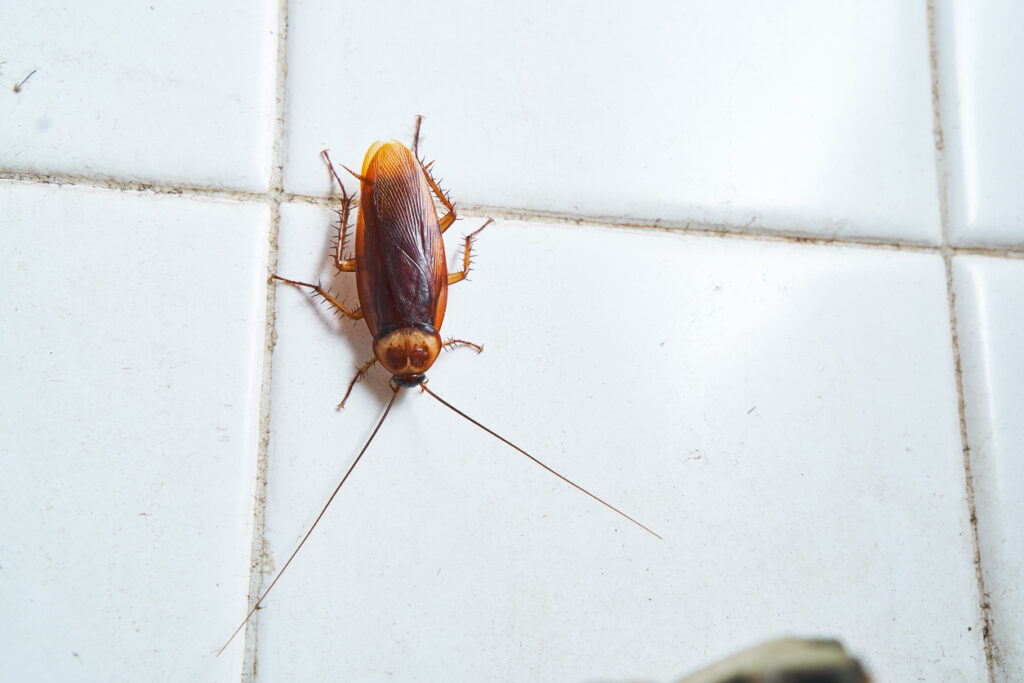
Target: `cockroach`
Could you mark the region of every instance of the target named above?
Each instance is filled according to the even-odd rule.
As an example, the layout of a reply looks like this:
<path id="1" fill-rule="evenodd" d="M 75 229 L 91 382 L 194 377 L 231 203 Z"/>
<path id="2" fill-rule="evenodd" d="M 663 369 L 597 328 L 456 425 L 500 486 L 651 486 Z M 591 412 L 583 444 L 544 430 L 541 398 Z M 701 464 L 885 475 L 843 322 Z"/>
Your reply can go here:
<path id="1" fill-rule="evenodd" d="M 248 621 L 303 546 L 384 423 L 401 389 L 416 387 L 575 488 L 660 539 L 655 532 L 539 461 L 532 455 L 444 400 L 428 387 L 425 375 L 443 348 L 463 346 L 482 352 L 482 346 L 458 338 L 442 342 L 439 332 L 446 309 L 448 287 L 467 279 L 475 237 L 492 222 L 491 218 L 464 239 L 461 269 L 449 274 L 442 235 L 456 220 L 455 206 L 431 175 L 430 164 L 423 164 L 417 153 L 422 116 L 417 118 L 412 150 L 396 140 L 374 142 L 366 153 L 360 174 L 343 167 L 361 182 L 354 257 L 345 259 L 343 255 L 353 197 L 349 196 L 325 149 L 322 153 L 342 195 L 334 262 L 339 272 L 355 272 L 360 307 L 350 310 L 319 284 L 293 280 L 274 274 L 271 279 L 313 291 L 348 319 L 364 319 L 373 337 L 373 358 L 366 362 L 352 379 L 338 409 L 343 408 L 357 382 L 378 362 L 390 373 L 393 394 L 372 433 L 299 544 L 218 654 L 222 653 Z M 435 196 L 446 212 L 439 220 L 434 202 Z"/>

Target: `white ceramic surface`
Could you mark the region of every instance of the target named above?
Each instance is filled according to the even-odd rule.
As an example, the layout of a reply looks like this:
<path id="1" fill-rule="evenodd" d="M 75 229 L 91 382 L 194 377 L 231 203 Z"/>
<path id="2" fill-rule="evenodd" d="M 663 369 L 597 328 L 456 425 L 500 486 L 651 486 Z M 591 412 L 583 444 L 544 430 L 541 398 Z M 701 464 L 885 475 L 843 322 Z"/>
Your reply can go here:
<path id="1" fill-rule="evenodd" d="M 0 518 L 4 519 L 0 553 L 0 652 L 6 681 L 230 680 L 238 674 L 240 647 L 221 659 L 212 658 L 229 616 L 243 610 L 247 593 L 253 480 L 265 303 L 266 207 L 91 190 L 3 183 L 0 188 L 4 219 L 18 229 L 0 231 L 0 302 L 4 322 L 0 338 L 0 469 Z"/>
<path id="2" fill-rule="evenodd" d="M 619 518 L 416 391 L 405 392 L 323 523 L 260 613 L 259 680 L 580 680 L 671 679 L 743 644 L 785 633 L 846 638 L 874 669 L 894 679 L 979 680 L 985 675 L 960 444 L 942 259 L 929 255 L 688 238 L 668 234 L 500 221 L 481 234 L 473 281 L 453 287 L 444 332 L 485 344 L 483 354 L 462 350 L 443 355 L 430 374 L 430 388 L 665 536 L 661 542 Z M 281 565 L 365 441 L 391 392 L 379 370 L 356 388 L 345 412 L 333 410 L 358 364 L 369 357 L 369 337 L 361 323 L 339 321 L 302 292 L 279 287 L 267 525 L 275 566 Z M 325 255 L 332 214 L 312 207 L 287 206 L 280 234 L 282 274 L 332 283 Z M 351 275 L 332 280 L 345 301 L 355 301 Z M 452 228 L 457 236 L 480 223 L 474 216 Z M 905 633 L 915 633 L 913 653 L 906 648 Z"/>
<path id="3" fill-rule="evenodd" d="M 1021 588 L 1021 577 L 1024 572 L 1024 534 L 1021 530 L 1024 508 L 1020 492 L 1024 489 L 1024 424 L 1020 418 L 1024 397 L 1024 305 L 1019 294 L 1024 290 L 1024 262 L 975 257 L 956 259 L 956 276 L 968 435 L 971 451 L 986 589 L 992 612 L 998 681 L 1024 680 L 1024 622 L 1024 592 Z"/>
<path id="4" fill-rule="evenodd" d="M 940 88 L 948 165 L 950 238 L 954 244 L 969 245 L 1024 247 L 1024 132 L 1020 125 L 1024 102 L 1020 83 L 1024 82 L 1024 5 L 1009 0 L 975 3 L 964 0 L 944 0 L 936 4 L 940 65 Z"/>
<path id="5" fill-rule="evenodd" d="M 0 165 L 29 172 L 101 176 L 177 185 L 259 190 L 265 188 L 269 171 L 274 95 L 277 4 L 271 1 L 210 3 L 200 1 L 125 3 L 114 0 L 94 0 L 87 3 L 4 3 L 0 8 Z M 38 70 L 17 94 L 10 89 L 34 69 Z"/>
<path id="6" fill-rule="evenodd" d="M 456 191 L 456 199 L 470 204 L 673 224 L 724 224 L 731 229 L 781 231 L 875 239 L 937 243 L 940 239 L 925 5 L 902 3 L 695 3 L 655 2 L 642 7 L 540 2 L 480 6 L 472 2 L 408 5 L 295 1 L 290 3 L 287 188 L 318 196 L 328 189 L 317 152 L 326 146 L 353 169 L 375 138 L 410 139 L 414 114 L 425 114 L 429 155 Z"/>
<path id="7" fill-rule="evenodd" d="M 0 8 L 0 465 L 0 506 L 0 678 L 37 681 L 240 680 L 671 680 L 758 641 L 788 635 L 840 637 L 880 680 L 1011 681 L 1022 671 L 1015 486 L 1019 262 L 1020 233 L 1017 9 L 1005 2 L 977 6 L 945 0 L 929 3 L 654 3 L 625 11 L 606 4 L 292 3 L 7 4 Z M 329 279 L 330 183 L 319 149 L 355 169 L 373 139 L 411 139 L 415 113 L 425 114 L 422 149 L 464 212 L 448 248 L 492 213 L 499 221 L 482 234 L 471 282 L 453 287 L 444 334 L 485 343 L 485 353 L 446 352 L 430 374 L 432 389 L 665 536 L 654 539 L 424 396 L 407 391 L 315 536 L 260 612 L 254 640 L 212 657 L 245 612 L 251 550 L 266 535 L 270 571 L 279 568 L 369 434 L 391 392 L 376 369 L 339 414 L 334 409 L 356 367 L 371 356 L 364 324 L 337 320 L 302 292 L 278 286 L 274 353 L 266 355 L 267 262 L 289 277 Z M 979 595 L 961 444 L 952 326 L 957 314 L 986 596 Z M 258 477 L 260 419 L 270 424 L 265 523 Z M 951 312 L 944 258 L 953 260 L 958 307 Z M 286 195 L 266 193 L 279 162 Z M 354 303 L 353 283 L 342 276 L 338 291 Z M 140 180 L 158 192 L 126 192 Z"/>

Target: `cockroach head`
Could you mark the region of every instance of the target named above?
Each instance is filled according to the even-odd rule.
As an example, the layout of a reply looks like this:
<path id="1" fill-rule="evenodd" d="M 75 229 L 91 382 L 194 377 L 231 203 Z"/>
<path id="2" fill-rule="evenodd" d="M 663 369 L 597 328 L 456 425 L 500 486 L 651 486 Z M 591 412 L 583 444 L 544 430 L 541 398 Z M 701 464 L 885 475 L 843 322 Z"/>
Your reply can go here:
<path id="1" fill-rule="evenodd" d="M 398 328 L 379 336 L 374 342 L 374 352 L 378 360 L 391 375 L 399 386 L 412 387 L 419 385 L 424 381 L 424 375 L 436 359 L 441 349 L 441 340 L 437 331 L 426 326 Z"/>

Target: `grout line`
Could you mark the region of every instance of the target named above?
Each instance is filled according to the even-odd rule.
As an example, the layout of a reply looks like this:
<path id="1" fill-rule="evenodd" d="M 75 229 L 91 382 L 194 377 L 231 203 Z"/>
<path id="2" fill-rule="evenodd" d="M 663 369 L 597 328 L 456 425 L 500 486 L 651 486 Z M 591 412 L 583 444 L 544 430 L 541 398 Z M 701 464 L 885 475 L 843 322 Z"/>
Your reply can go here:
<path id="1" fill-rule="evenodd" d="M 958 404 L 958 413 L 963 461 L 967 504 L 969 515 L 973 553 L 973 563 L 975 571 L 982 628 L 982 635 L 989 682 L 995 683 L 996 677 L 992 630 L 991 607 L 985 585 L 976 508 L 976 500 L 966 419 L 966 406 L 962 370 L 962 359 L 960 350 L 952 260 L 953 253 L 945 253 L 944 258 L 947 292 L 949 304 L 955 379 Z"/>
<path id="2" fill-rule="evenodd" d="M 275 315 L 275 288 L 268 285 L 265 317 L 263 361 L 259 404 L 258 437 L 256 457 L 256 477 L 253 490 L 253 525 L 250 556 L 250 576 L 247 606 L 247 613 L 262 591 L 264 577 L 264 568 L 268 566 L 268 550 L 264 536 L 266 525 L 266 500 L 270 422 L 272 363 L 273 348 L 276 342 Z M 258 609 L 250 618 L 245 628 L 241 681 L 254 681 L 257 661 L 256 651 L 259 614 Z M 271 220 L 269 234 L 268 270 L 272 270 L 277 258 L 277 235 L 281 209 L 277 203 L 271 206 Z"/>
<path id="3" fill-rule="evenodd" d="M 780 229 L 776 230 L 761 228 L 753 231 L 747 226 L 686 221 L 673 221 L 593 215 L 589 216 L 521 208 L 465 204 L 459 206 L 460 217 L 494 217 L 525 222 L 562 224 L 589 227 L 653 230 L 697 236 L 772 242 L 930 253 L 943 253 L 947 248 L 955 255 L 975 255 L 1024 261 L 1024 247 L 954 246 L 947 244 L 930 244 L 858 237 L 825 236 Z M 245 191 L 236 189 L 170 185 L 153 181 L 129 180 L 100 175 L 92 176 L 56 173 L 42 173 L 16 169 L 0 169 L 0 180 L 41 184 L 71 185 L 132 192 L 141 192 L 184 197 L 257 202 L 275 206 L 285 203 L 301 203 L 332 208 L 336 203 L 335 198 L 284 192 L 282 185 L 273 186 L 266 192 Z M 275 141 L 275 160 L 271 178 L 283 178 L 283 168 L 278 159 Z"/>
<path id="4" fill-rule="evenodd" d="M 41 172 L 8 167 L 0 169 L 0 180 L 45 184 L 68 185 L 133 192 L 150 192 L 156 194 L 177 196 L 264 202 L 271 202 L 275 199 L 273 192 L 258 192 L 224 188 L 169 184 L 151 180 L 136 180 L 119 178 L 102 174 L 90 175 L 59 172 Z"/>
<path id="5" fill-rule="evenodd" d="M 782 229 L 777 230 L 762 228 L 751 230 L 747 225 L 741 226 L 691 221 L 667 221 L 660 219 L 640 219 L 611 216 L 586 216 L 494 206 L 472 205 L 459 205 L 459 216 L 497 217 L 501 219 L 606 228 L 610 227 L 639 230 L 649 230 L 706 237 L 825 246 L 903 251 L 927 253 L 942 253 L 943 245 L 887 240 L 882 238 L 827 236 Z M 1024 249 L 1014 247 L 952 246 L 952 250 L 958 254 L 971 254 L 1010 259 L 1024 259 Z"/>
<path id="6" fill-rule="evenodd" d="M 256 458 L 256 478 L 254 489 L 253 529 L 251 543 L 250 576 L 247 612 L 255 603 L 264 590 L 265 568 L 272 564 L 265 536 L 266 522 L 266 496 L 268 479 L 273 352 L 276 341 L 276 287 L 270 284 L 269 276 L 277 270 L 279 257 L 278 246 L 282 203 L 285 199 L 283 187 L 286 133 L 286 101 L 288 0 L 278 0 L 277 25 L 275 102 L 269 185 L 269 193 L 246 197 L 232 197 L 270 202 L 270 223 L 268 233 L 266 304 L 263 363 L 259 407 L 259 437 Z M 257 610 L 250 619 L 245 631 L 243 657 L 240 679 L 243 683 L 255 682 L 258 666 L 257 652 L 259 615 Z"/>
<path id="7" fill-rule="evenodd" d="M 938 59 L 938 45 L 935 19 L 935 0 L 927 0 L 927 10 L 929 41 L 929 63 L 930 67 L 937 185 L 939 203 L 942 241 L 941 251 L 944 262 L 958 409 L 958 414 L 965 481 L 965 489 L 970 522 L 973 556 L 982 628 L 982 639 L 989 682 L 994 683 L 996 679 L 993 645 L 991 611 L 986 592 L 978 527 L 974 484 L 966 418 L 966 407 L 959 337 L 955 287 L 953 271 L 953 258 L 959 253 L 950 244 L 949 217 L 949 194 L 948 169 L 942 119 Z"/>
<path id="8" fill-rule="evenodd" d="M 945 141 L 941 111 L 941 100 L 939 84 L 939 72 L 934 0 L 927 0 L 927 18 L 929 41 L 929 59 L 933 121 L 933 137 L 934 141 L 937 190 L 940 212 L 940 219 L 942 250 L 944 254 L 950 246 L 949 229 L 949 207 L 948 172 Z"/>

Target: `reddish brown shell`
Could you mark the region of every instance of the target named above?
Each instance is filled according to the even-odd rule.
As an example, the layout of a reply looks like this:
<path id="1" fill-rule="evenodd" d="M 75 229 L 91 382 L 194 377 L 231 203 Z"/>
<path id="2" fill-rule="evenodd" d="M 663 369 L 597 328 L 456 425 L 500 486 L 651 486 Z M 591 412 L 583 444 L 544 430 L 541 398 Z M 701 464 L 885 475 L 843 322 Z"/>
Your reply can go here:
<path id="1" fill-rule="evenodd" d="M 399 141 L 375 142 L 364 157 L 355 247 L 356 253 L 358 293 L 365 320 L 375 340 L 398 328 L 413 327 L 439 330 L 444 316 L 447 293 L 447 268 L 440 228 L 431 193 L 421 166 L 410 150 Z"/>

